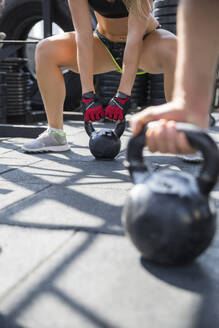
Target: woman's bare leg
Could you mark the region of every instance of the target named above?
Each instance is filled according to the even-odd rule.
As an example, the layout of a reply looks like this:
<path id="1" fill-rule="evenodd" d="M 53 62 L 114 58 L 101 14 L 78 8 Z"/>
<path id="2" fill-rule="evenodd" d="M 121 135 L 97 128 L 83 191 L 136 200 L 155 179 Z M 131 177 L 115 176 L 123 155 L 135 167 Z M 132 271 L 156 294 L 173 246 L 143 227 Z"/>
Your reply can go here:
<path id="1" fill-rule="evenodd" d="M 177 40 L 174 34 L 168 31 L 162 29 L 158 29 L 148 35 L 144 41 L 142 49 L 142 53 L 140 58 L 139 67 L 149 73 L 154 74 L 164 74 L 164 87 L 166 100 L 170 101 L 172 97 L 173 88 L 174 84 L 174 75 L 176 62 L 177 44 Z"/>
<path id="2" fill-rule="evenodd" d="M 63 129 L 63 106 L 66 94 L 64 80 L 61 67 L 65 67 L 77 72 L 78 72 L 76 53 L 75 33 L 73 32 L 56 35 L 48 38 L 40 42 L 37 47 L 35 59 L 36 61 L 36 71 L 37 79 L 47 116 L 49 126 L 58 129 Z M 110 57 L 96 36 L 94 36 L 94 74 L 102 73 L 116 69 Z"/>

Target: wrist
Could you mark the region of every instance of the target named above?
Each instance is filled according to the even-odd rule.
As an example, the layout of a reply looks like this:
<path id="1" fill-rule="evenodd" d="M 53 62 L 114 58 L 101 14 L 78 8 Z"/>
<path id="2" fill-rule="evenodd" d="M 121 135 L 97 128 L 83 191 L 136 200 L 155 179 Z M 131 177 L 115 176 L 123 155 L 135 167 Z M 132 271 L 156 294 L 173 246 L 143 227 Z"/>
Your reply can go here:
<path id="1" fill-rule="evenodd" d="M 90 91 L 86 92 L 82 94 L 82 98 L 87 98 L 85 99 L 94 98 L 95 94 L 94 91 Z"/>
<path id="2" fill-rule="evenodd" d="M 207 106 L 203 106 L 203 104 L 197 102 L 193 103 L 186 101 L 186 99 L 178 97 L 177 99 L 177 97 L 171 101 L 173 108 L 174 108 L 179 111 L 181 119 L 181 120 L 198 126 L 203 128 L 207 128 L 208 127 L 208 123 L 209 117 L 208 118 L 209 111 Z"/>
<path id="3" fill-rule="evenodd" d="M 117 91 L 116 96 L 117 98 L 126 99 L 128 96 L 128 98 L 131 96 L 123 92 L 119 91 Z"/>

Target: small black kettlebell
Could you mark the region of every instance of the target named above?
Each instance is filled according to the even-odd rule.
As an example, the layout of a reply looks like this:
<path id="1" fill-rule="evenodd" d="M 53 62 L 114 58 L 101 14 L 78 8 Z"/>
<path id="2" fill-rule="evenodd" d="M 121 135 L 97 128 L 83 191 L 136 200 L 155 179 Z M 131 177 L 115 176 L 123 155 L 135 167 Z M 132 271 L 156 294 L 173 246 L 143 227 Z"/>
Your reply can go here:
<path id="1" fill-rule="evenodd" d="M 122 215 L 122 220 L 126 233 L 145 259 L 161 264 L 179 265 L 184 264 L 193 260 L 203 252 L 210 244 L 214 236 L 216 229 L 216 209 L 213 200 L 208 198 L 209 193 L 213 188 L 217 181 L 219 170 L 219 152 L 215 143 L 207 133 L 197 127 L 190 124 L 182 123 L 177 123 L 177 130 L 184 132 L 191 146 L 196 149 L 201 151 L 204 158 L 204 162 L 198 177 L 195 177 L 188 173 L 184 172 L 177 172 L 166 169 L 150 174 L 143 160 L 143 149 L 145 145 L 145 133 L 147 128 L 138 136 L 130 138 L 127 151 L 127 166 L 134 183 L 136 184 L 130 192 L 125 204 Z"/>
<path id="2" fill-rule="evenodd" d="M 119 152 L 121 147 L 121 142 L 120 138 L 124 131 L 126 126 L 125 119 L 123 119 L 123 120 L 115 125 L 115 129 L 113 130 L 105 128 L 97 131 L 94 128 L 91 122 L 85 121 L 84 123 L 85 129 L 87 133 L 90 138 L 89 143 L 89 147 L 92 154 L 96 159 L 109 160 L 113 160 Z"/>

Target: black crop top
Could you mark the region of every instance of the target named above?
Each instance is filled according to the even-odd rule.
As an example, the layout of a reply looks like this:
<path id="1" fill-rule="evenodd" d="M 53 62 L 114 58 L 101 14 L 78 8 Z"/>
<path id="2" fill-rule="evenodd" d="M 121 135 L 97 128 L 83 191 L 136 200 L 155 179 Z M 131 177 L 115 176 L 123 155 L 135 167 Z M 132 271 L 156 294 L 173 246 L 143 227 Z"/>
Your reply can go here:
<path id="1" fill-rule="evenodd" d="M 94 10 L 101 15 L 108 18 L 119 18 L 126 17 L 128 16 L 128 12 L 122 0 L 115 0 L 114 2 L 110 2 L 106 0 L 88 0 L 88 2 L 92 9 Z"/>

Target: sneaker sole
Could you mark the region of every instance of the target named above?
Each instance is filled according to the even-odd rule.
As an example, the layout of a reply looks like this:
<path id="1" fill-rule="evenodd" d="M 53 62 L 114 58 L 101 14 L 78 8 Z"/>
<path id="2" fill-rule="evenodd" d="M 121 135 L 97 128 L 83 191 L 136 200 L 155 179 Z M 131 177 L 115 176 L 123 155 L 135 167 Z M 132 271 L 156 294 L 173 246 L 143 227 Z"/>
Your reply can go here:
<path id="1" fill-rule="evenodd" d="M 31 149 L 25 148 L 23 145 L 22 149 L 26 152 L 30 153 L 34 153 L 51 152 L 59 152 L 68 151 L 70 150 L 70 146 L 63 145 L 65 146 L 56 146 L 46 147 L 35 149 Z"/>

